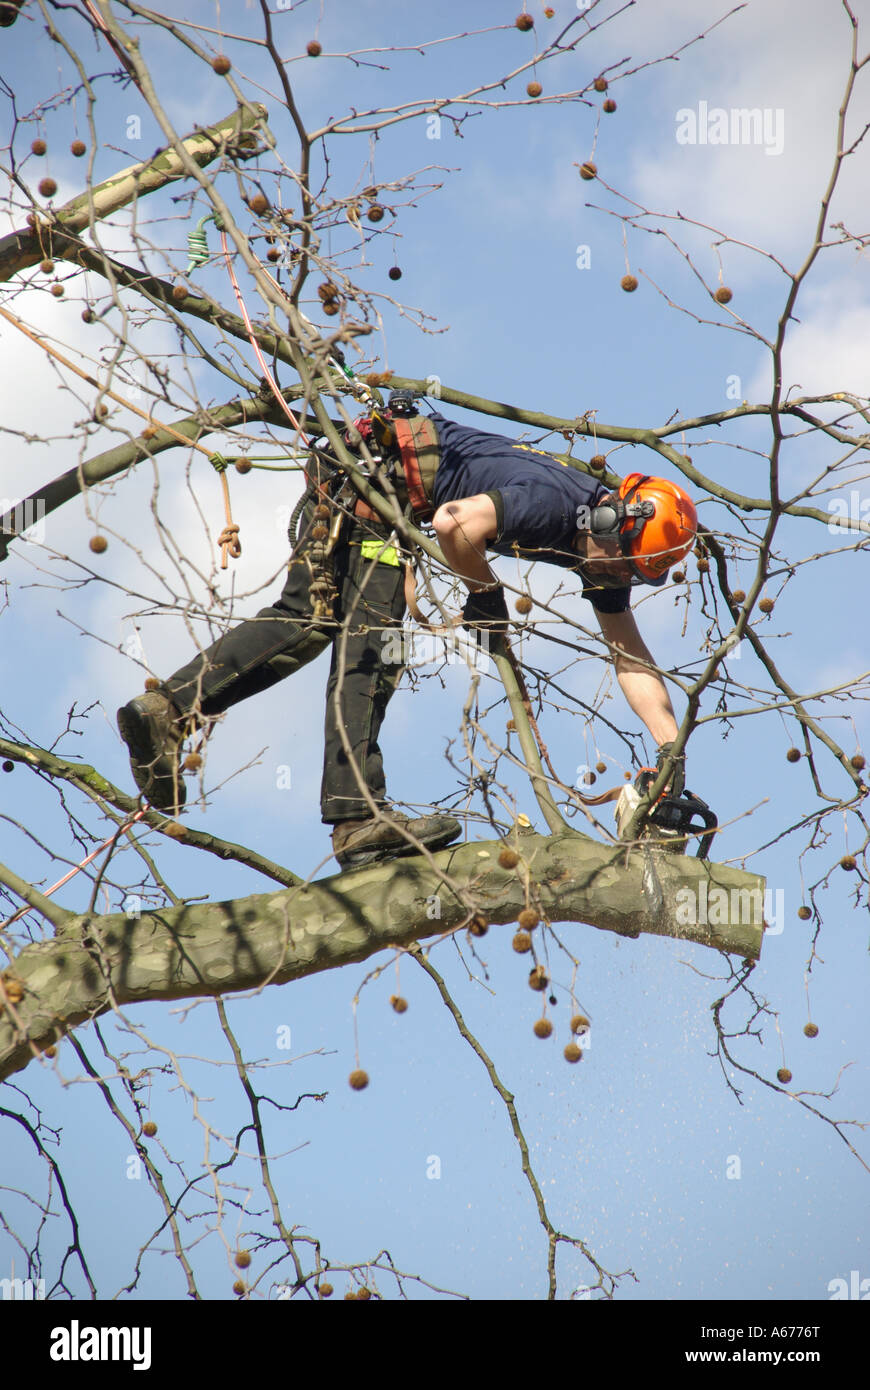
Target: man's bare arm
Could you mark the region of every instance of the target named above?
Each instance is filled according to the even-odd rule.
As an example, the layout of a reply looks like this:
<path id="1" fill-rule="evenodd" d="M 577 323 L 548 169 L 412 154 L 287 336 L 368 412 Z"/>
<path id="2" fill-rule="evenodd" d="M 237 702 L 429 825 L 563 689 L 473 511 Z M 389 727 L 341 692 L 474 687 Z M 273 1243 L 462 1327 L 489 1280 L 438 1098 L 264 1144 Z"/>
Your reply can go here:
<path id="1" fill-rule="evenodd" d="M 630 707 L 646 726 L 658 746 L 674 740 L 677 734 L 677 724 L 669 695 L 663 679 L 654 670 L 648 669 L 655 663 L 639 632 L 633 613 L 629 610 L 617 614 L 597 613 L 603 636 L 613 648 L 614 667 L 621 688 Z"/>

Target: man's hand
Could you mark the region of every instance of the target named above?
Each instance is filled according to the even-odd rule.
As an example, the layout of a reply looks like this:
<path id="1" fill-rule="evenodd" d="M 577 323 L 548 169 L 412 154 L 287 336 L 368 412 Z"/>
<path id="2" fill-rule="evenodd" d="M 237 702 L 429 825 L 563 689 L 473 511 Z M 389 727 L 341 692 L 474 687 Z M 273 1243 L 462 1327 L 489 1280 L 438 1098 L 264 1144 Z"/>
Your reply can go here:
<path id="1" fill-rule="evenodd" d="M 463 627 L 467 630 L 479 633 L 480 629 L 503 635 L 507 633 L 509 617 L 505 599 L 503 586 L 499 585 L 491 589 L 469 593 L 463 609 Z"/>
<path id="2" fill-rule="evenodd" d="M 673 797 L 680 798 L 685 790 L 685 754 L 681 754 L 675 758 L 669 782 L 664 790 Z M 672 743 L 667 741 L 659 747 L 656 766 L 657 774 L 663 770 L 666 761 L 671 757 Z"/>

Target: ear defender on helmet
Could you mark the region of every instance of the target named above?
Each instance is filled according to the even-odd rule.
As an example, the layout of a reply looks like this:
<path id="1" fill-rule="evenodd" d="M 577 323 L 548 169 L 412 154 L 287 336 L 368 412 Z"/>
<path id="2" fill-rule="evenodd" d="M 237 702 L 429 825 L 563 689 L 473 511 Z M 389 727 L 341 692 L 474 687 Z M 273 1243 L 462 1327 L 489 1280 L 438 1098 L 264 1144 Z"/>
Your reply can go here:
<path id="1" fill-rule="evenodd" d="M 680 486 L 662 478 L 632 472 L 622 480 L 617 495 L 607 499 L 592 509 L 588 530 L 597 537 L 618 539 L 623 555 L 632 562 L 637 582 L 655 585 L 663 583 L 668 570 L 688 553 L 694 544 L 697 531 L 697 513 L 691 498 Z"/>

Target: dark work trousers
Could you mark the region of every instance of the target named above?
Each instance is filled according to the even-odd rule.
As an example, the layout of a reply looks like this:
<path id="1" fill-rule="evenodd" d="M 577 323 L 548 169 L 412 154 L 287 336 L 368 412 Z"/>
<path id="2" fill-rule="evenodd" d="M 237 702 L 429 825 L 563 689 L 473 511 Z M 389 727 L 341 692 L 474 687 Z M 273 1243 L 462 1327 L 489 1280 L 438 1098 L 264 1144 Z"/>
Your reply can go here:
<path id="1" fill-rule="evenodd" d="M 324 767 L 321 794 L 322 821 L 329 823 L 368 817 L 372 811 L 360 788 L 339 730 L 343 726 L 358 772 L 377 805 L 386 805 L 386 785 L 378 738 L 386 708 L 402 674 L 403 665 L 384 663 L 384 630 L 400 625 L 405 611 L 402 567 L 362 556 L 361 542 L 389 538 L 390 527 L 374 522 L 346 519 L 332 558 L 337 599 L 333 617 L 315 618 L 309 592 L 314 575 L 307 556 L 313 519 L 313 503 L 302 512 L 298 542 L 290 558 L 286 583 L 276 605 L 261 610 L 254 619 L 242 622 L 165 682 L 165 689 L 181 712 L 213 716 L 291 676 L 331 645 L 332 659 L 326 694 Z M 297 716 L 297 727 L 306 728 L 305 714 L 289 701 L 288 714 Z M 390 641 L 391 655 L 397 643 Z"/>

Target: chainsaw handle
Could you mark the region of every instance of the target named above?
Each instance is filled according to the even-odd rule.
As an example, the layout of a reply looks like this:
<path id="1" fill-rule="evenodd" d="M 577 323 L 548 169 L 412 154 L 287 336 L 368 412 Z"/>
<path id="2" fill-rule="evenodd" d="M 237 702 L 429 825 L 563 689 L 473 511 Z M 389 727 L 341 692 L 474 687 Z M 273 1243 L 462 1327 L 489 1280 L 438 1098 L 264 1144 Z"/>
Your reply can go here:
<path id="1" fill-rule="evenodd" d="M 692 792 L 686 790 L 681 798 L 672 798 L 672 804 L 681 809 L 685 808 L 693 815 L 699 816 L 704 820 L 705 833 L 700 836 L 696 857 L 702 860 L 707 859 L 715 834 L 718 829 L 718 819 L 715 813 L 702 799 Z"/>

